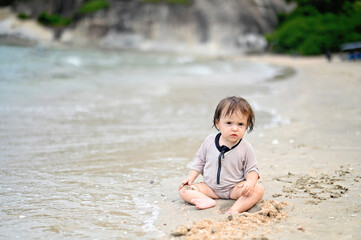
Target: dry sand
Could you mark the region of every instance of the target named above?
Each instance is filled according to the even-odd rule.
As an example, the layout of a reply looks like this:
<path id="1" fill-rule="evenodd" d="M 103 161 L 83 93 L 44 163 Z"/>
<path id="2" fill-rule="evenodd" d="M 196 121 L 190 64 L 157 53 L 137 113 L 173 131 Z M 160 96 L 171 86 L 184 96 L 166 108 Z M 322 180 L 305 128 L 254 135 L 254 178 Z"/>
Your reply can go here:
<path id="1" fill-rule="evenodd" d="M 336 58 L 330 64 L 323 58 L 298 58 L 266 55 L 246 58 L 251 61 L 260 61 L 281 66 L 288 66 L 296 72 L 288 79 L 273 79 L 274 94 L 255 98 L 254 101 L 277 111 L 283 119 L 288 119 L 290 123 L 265 129 L 259 129 L 247 136 L 255 149 L 262 175 L 261 182 L 266 190 L 263 202 L 256 205 L 248 215 L 235 215 L 230 219 L 223 214 L 232 204 L 232 200 L 217 200 L 217 207 L 205 210 L 198 210 L 193 206 L 180 200 L 176 189 L 187 173 L 183 176 L 175 177 L 172 181 L 163 184 L 164 198 L 161 205 L 162 210 L 156 224 L 160 230 L 165 232 L 165 238 L 198 239 L 361 239 L 361 85 L 361 62 L 342 62 Z M 281 202 L 288 202 L 287 208 Z"/>

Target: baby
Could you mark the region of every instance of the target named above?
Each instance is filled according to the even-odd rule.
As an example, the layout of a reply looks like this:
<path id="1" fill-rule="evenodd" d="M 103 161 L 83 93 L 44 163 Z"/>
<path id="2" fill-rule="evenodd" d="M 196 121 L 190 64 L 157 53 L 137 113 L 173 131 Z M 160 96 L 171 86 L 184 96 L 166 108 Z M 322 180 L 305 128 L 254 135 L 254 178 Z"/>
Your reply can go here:
<path id="1" fill-rule="evenodd" d="M 261 185 L 257 184 L 259 177 L 259 172 L 253 148 L 243 137 L 246 131 L 251 132 L 253 129 L 255 118 L 253 110 L 247 101 L 240 97 L 229 97 L 220 101 L 215 111 L 213 122 L 216 128 L 221 133 L 209 135 L 205 140 L 198 151 L 190 171 L 189 175 L 182 183 L 179 188 L 180 195 L 183 200 L 193 204 L 199 209 L 203 209 L 210 208 L 216 205 L 215 199 L 234 199 L 236 201 L 226 214 L 245 212 L 263 198 L 264 189 Z M 204 182 L 193 184 L 194 180 L 200 175 L 202 173 Z"/>

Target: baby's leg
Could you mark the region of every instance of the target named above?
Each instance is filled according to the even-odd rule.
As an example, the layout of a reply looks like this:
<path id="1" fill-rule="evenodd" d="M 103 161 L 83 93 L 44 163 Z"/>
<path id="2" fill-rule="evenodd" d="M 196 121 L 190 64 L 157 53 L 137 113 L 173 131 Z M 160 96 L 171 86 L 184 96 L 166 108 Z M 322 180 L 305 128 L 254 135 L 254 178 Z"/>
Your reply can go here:
<path id="1" fill-rule="evenodd" d="M 213 198 L 219 198 L 209 186 L 204 183 L 196 183 L 198 184 L 186 185 L 179 190 L 181 198 L 186 201 L 193 204 L 199 209 L 203 209 L 210 208 L 216 205 L 215 199 L 214 201 Z"/>
<path id="2" fill-rule="evenodd" d="M 226 213 L 226 214 L 231 213 L 236 213 L 236 212 L 240 213 L 248 210 L 253 207 L 256 203 L 262 199 L 264 193 L 264 189 L 262 185 L 256 184 L 256 185 L 253 192 L 250 196 L 246 197 L 245 196 L 241 196 L 241 189 L 235 187 L 232 191 L 230 195 L 231 199 L 233 199 L 237 200 L 234 204 Z"/>

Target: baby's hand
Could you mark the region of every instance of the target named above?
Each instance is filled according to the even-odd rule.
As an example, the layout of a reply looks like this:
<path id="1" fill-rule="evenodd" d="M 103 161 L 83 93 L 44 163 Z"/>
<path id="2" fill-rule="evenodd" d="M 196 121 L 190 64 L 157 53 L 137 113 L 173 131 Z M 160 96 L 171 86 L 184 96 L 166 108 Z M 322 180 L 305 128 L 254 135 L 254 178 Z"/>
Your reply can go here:
<path id="1" fill-rule="evenodd" d="M 245 182 L 242 182 L 236 185 L 239 188 L 241 188 L 241 196 L 249 197 L 251 194 L 252 196 L 252 194 L 254 190 L 254 186 L 248 182 L 247 181 L 243 181 Z"/>
<path id="2" fill-rule="evenodd" d="M 179 190 L 182 188 L 186 185 L 191 185 L 193 182 L 191 179 L 187 178 L 183 181 L 182 182 L 180 186 L 179 185 Z"/>

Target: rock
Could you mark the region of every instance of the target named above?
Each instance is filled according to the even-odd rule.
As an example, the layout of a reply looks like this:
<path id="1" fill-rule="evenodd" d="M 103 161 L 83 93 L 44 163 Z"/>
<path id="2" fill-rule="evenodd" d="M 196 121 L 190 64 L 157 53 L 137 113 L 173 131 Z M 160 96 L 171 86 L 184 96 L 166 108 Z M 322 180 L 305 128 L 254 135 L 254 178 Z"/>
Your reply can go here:
<path id="1" fill-rule="evenodd" d="M 40 25 L 34 20 L 26 20 L 22 21 L 18 19 L 14 13 L 10 11 L 11 10 L 6 8 L 4 9 L 0 9 L 0 37 L 3 38 L 5 37 L 9 39 L 20 40 L 24 42 L 32 43 L 41 42 L 48 42 L 53 40 L 53 32 L 49 29 Z"/>
<path id="2" fill-rule="evenodd" d="M 244 50 L 248 53 L 255 53 L 262 52 L 266 49 L 267 43 L 266 39 L 261 35 L 259 34 L 250 33 L 248 34 L 244 34 L 239 36 L 238 39 L 238 43 L 241 49 L 246 49 Z M 274 143 L 274 141 L 271 142 L 274 144 L 278 144 L 278 142 L 276 139 L 277 143 Z"/>
<path id="3" fill-rule="evenodd" d="M 304 227 L 300 226 L 297 228 L 297 229 L 301 231 L 305 231 Z"/>
<path id="4" fill-rule="evenodd" d="M 272 31 L 278 24 L 277 14 L 289 12 L 294 8 L 296 4 L 290 4 L 283 0 L 253 0 L 245 1 L 241 0 L 225 1 L 220 4 L 216 1 L 200 0 L 192 1 L 188 4 L 167 4 L 165 0 L 155 4 L 150 1 L 109 0 L 110 7 L 106 10 L 101 10 L 77 19 L 62 32 L 68 36 L 59 36 L 60 40 L 75 44 L 93 43 L 108 47 L 131 48 L 161 50 L 184 51 L 185 47 L 188 51 L 227 52 L 253 52 L 264 51 L 266 44 L 263 35 Z M 61 0 L 49 1 L 35 0 L 31 1 L 12 1 L 11 9 L 15 11 L 14 17 L 17 13 L 26 13 L 35 20 L 42 11 L 54 13 L 66 17 L 72 16 L 85 0 L 73 1 L 69 0 L 59 1 Z M 27 30 L 27 34 L 40 35 Z M 53 31 L 48 28 L 52 39 Z M 5 34 L 12 30 L 8 27 Z"/>
<path id="5" fill-rule="evenodd" d="M 183 226 L 179 227 L 178 227 L 176 231 L 172 232 L 171 231 L 171 235 L 175 236 L 176 237 L 183 236 L 187 234 L 188 232 L 187 228 Z"/>

